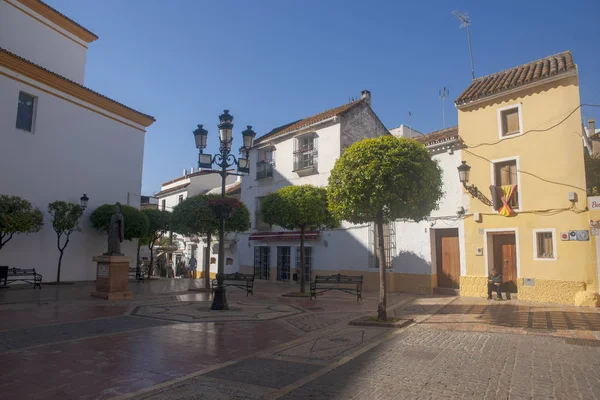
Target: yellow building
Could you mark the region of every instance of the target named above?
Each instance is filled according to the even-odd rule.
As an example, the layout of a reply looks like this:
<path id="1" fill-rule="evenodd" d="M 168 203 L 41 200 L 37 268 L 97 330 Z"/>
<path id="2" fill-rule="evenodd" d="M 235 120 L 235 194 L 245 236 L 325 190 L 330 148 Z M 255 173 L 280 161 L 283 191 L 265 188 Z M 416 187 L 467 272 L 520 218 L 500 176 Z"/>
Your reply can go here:
<path id="1" fill-rule="evenodd" d="M 514 293 L 510 298 L 566 304 L 598 305 L 598 272 L 594 237 L 590 238 L 581 126 L 580 100 L 577 69 L 569 50 L 527 64 L 473 80 L 471 84 L 456 100 L 460 135 L 467 147 L 463 152 L 464 170 L 468 170 L 468 181 L 465 185 L 465 197 L 470 198 L 464 225 L 466 272 L 460 279 L 460 294 L 466 296 L 487 297 L 487 275 L 495 268 L 501 269 L 504 279 L 504 291 Z"/>

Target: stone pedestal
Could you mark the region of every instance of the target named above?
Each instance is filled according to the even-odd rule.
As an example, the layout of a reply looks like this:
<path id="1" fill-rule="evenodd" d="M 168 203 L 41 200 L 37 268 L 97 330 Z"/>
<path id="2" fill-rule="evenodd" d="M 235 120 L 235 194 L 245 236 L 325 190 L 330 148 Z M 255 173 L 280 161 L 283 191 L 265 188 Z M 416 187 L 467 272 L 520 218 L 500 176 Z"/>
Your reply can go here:
<path id="1" fill-rule="evenodd" d="M 132 298 L 132 294 L 128 289 L 128 271 L 131 258 L 124 256 L 113 256 L 103 255 L 94 257 L 93 261 L 97 263 L 96 287 L 96 291 L 89 293 L 93 297 L 97 297 L 109 300 L 126 299 Z"/>

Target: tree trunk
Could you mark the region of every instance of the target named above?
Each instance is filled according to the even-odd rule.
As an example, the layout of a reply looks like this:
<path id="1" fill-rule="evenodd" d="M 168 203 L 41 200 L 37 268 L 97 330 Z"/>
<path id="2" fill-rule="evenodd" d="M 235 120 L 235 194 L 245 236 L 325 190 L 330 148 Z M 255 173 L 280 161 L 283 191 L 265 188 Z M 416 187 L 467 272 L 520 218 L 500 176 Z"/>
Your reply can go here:
<path id="1" fill-rule="evenodd" d="M 150 251 L 150 261 L 148 269 L 148 278 L 150 281 L 152 273 L 153 269 L 153 264 L 154 258 L 153 249 L 155 240 L 151 240 L 150 245 L 149 243 L 148 247 Z"/>
<path id="2" fill-rule="evenodd" d="M 62 262 L 63 254 L 63 250 L 60 250 L 59 248 L 60 253 L 58 262 L 57 277 L 56 282 L 59 283 L 60 283 L 61 264 Z"/>
<path id="3" fill-rule="evenodd" d="M 300 292 L 303 293 L 305 292 L 305 259 L 304 240 L 305 228 L 303 227 L 301 228 L 300 243 Z"/>
<path id="4" fill-rule="evenodd" d="M 207 234 L 207 246 L 205 250 L 204 259 L 204 288 L 209 290 L 210 286 L 210 252 L 211 238 L 211 234 Z"/>
<path id="5" fill-rule="evenodd" d="M 60 243 L 60 239 L 62 235 L 62 233 L 57 235 L 57 246 L 60 253 L 58 261 L 57 275 L 57 279 L 56 282 L 60 284 L 60 277 L 62 260 L 64 252 L 69 242 L 69 239 L 70 233 L 66 234 L 66 240 L 64 246 L 61 247 Z"/>
<path id="6" fill-rule="evenodd" d="M 377 215 L 375 226 L 377 231 L 377 236 L 376 251 L 378 259 L 380 274 L 380 290 L 378 308 L 378 319 L 383 321 L 387 320 L 387 314 L 386 309 L 387 305 L 386 286 L 386 270 L 385 247 L 385 242 L 383 226 L 383 212 L 379 211 Z"/>

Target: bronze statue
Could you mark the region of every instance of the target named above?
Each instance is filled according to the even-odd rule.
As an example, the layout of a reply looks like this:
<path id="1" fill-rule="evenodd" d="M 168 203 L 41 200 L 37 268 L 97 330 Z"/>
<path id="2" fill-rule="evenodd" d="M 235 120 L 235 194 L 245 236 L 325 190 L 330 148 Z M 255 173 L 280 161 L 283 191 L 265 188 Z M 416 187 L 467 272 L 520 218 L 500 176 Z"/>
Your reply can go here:
<path id="1" fill-rule="evenodd" d="M 120 209 L 121 205 L 118 201 L 115 205 L 115 211 L 111 217 L 111 218 L 108 230 L 108 251 L 104 255 L 121 256 L 125 255 L 120 251 L 120 245 L 124 238 L 124 219 Z"/>

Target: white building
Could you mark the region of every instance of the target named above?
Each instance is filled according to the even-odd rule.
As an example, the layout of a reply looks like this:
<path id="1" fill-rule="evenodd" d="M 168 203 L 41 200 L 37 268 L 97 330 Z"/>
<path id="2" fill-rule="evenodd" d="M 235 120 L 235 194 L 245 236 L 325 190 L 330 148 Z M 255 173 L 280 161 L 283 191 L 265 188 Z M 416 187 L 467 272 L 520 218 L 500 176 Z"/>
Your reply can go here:
<path id="1" fill-rule="evenodd" d="M 412 138 L 425 144 L 442 168 L 445 195 L 438 209 L 434 211 L 428 220 L 420 223 L 396 222 L 384 228 L 389 290 L 430 293 L 438 286 L 455 288 L 454 276 L 445 272 L 457 270 L 457 278 L 465 266 L 462 221 L 457 212 L 464 199 L 456 168 L 460 165 L 462 144 L 456 127 L 424 135 L 413 129 L 403 126 L 387 131 L 370 107 L 370 93 L 364 90 L 360 100 L 275 129 L 255 141 L 255 146 L 250 153 L 251 175 L 242 180 L 242 201 L 255 213 L 251 231 L 238 236 L 237 250 L 241 273 L 255 273 L 256 279 L 275 281 L 295 281 L 299 272 L 299 234 L 264 224 L 257 213 L 262 197 L 287 185 L 311 184 L 326 187 L 333 164 L 346 147 L 361 139 L 389 134 L 400 137 Z M 319 274 L 333 274 L 364 275 L 364 290 L 378 290 L 379 284 L 378 262 L 375 253 L 374 224 L 354 225 L 344 222 L 339 229 L 310 232 L 306 241 L 307 279 Z M 452 256 L 440 256 L 450 252 Z"/>
<path id="2" fill-rule="evenodd" d="M 173 211 L 174 207 L 189 197 L 200 194 L 221 194 L 221 175 L 205 170 L 199 170 L 195 172 L 192 167 L 189 172 L 185 169 L 182 176 L 162 184 L 160 192 L 154 195 L 158 200 L 158 206 L 159 210 Z M 207 242 L 206 237 L 185 237 L 178 234 L 173 244 L 177 246 L 177 250 L 172 253 L 174 267 L 181 261 L 188 263 L 192 255 L 196 256 L 198 268 L 198 274 L 202 271 L 205 260 Z M 211 240 L 210 271 L 212 278 L 217 274 L 218 236 L 213 236 Z M 239 198 L 240 182 L 235 176 L 228 176 L 226 180 L 226 195 Z M 226 267 L 231 268 L 234 258 L 231 252 L 231 246 L 235 241 L 235 235 L 227 235 L 226 240 L 226 258 L 231 261 Z M 148 255 L 144 249 L 144 256 L 148 257 Z"/>
<path id="3" fill-rule="evenodd" d="M 241 199 L 254 215 L 250 232 L 238 234 L 237 251 L 241 273 L 255 273 L 256 279 L 267 279 L 273 281 L 294 281 L 300 268 L 299 234 L 264 224 L 257 213 L 262 198 L 268 194 L 288 185 L 312 184 L 318 186 L 326 186 L 335 161 L 348 146 L 363 138 L 383 136 L 389 133 L 372 109 L 370 92 L 364 90 L 360 99 L 275 129 L 257 139 L 250 155 L 251 175 L 242 180 Z M 316 274 L 328 274 L 339 273 L 365 276 L 366 288 L 372 289 L 376 286 L 378 275 L 368 269 L 372 251 L 369 247 L 369 225 L 350 225 L 345 223 L 338 229 L 307 233 L 306 248 L 307 279 Z"/>
<path id="4" fill-rule="evenodd" d="M 461 163 L 461 153 L 463 145 L 458 132 L 457 126 L 418 136 L 408 136 L 424 144 L 441 167 L 444 196 L 440 202 L 438 209 L 433 211 L 428 219 L 419 223 L 396 221 L 395 228 L 396 253 L 393 259 L 393 271 L 388 282 L 391 291 L 401 291 L 429 293 L 436 289 L 458 289 L 460 276 L 466 274 L 463 215 L 468 208 L 469 197 L 464 195 L 462 186 L 459 180 L 457 168 Z M 398 136 L 402 136 L 399 131 L 392 130 Z"/>
<path id="5" fill-rule="evenodd" d="M 0 171 L 0 193 L 21 196 L 45 213 L 45 226 L 41 232 L 27 236 L 21 235 L 15 236 L 0 253 L 0 264 L 24 268 L 34 268 L 44 276 L 44 281 L 55 281 L 58 253 L 55 236 L 47 211 L 47 204 L 58 199 L 77 203 L 84 192 L 90 200 L 81 222 L 82 232 L 73 234 L 63 260 L 61 281 L 94 280 L 96 271 L 91 258 L 106 251 L 106 236 L 94 230 L 89 221 L 89 214 L 101 204 L 118 202 L 139 206 L 142 176 L 142 161 L 146 128 L 154 122 L 154 118 L 123 105 L 83 86 L 88 44 L 98 39 L 95 35 L 57 11 L 38 0 L 0 0 Z M 122 249 L 127 255 L 135 257 L 137 243 L 125 242 Z"/>

